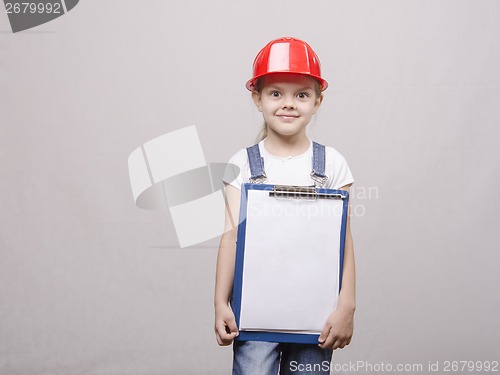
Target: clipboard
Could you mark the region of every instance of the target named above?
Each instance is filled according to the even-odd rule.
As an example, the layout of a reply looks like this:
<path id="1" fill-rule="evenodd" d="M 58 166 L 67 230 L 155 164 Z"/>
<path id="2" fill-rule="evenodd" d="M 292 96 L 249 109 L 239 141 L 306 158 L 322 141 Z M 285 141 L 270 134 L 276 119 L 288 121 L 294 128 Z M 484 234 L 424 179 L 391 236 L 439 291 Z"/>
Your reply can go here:
<path id="1" fill-rule="evenodd" d="M 239 332 L 236 340 L 247 341 L 263 341 L 316 344 L 320 334 L 329 315 L 336 307 L 341 285 L 349 195 L 348 191 L 300 186 L 243 183 L 241 191 L 240 219 L 238 229 L 232 306 Z"/>

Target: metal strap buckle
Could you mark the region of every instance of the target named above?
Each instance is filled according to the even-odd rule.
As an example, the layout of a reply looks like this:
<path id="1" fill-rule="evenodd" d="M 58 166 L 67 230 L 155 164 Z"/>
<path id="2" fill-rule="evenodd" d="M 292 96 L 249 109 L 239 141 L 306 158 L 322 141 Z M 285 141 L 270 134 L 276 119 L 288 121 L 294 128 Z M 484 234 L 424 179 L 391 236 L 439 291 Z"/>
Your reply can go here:
<path id="1" fill-rule="evenodd" d="M 262 184 L 267 178 L 267 176 L 264 171 L 264 173 L 263 174 L 254 178 L 251 178 L 249 179 L 250 183 Z"/>
<path id="2" fill-rule="evenodd" d="M 326 176 L 320 176 L 315 173 L 316 172 L 311 172 L 311 177 L 315 182 L 317 187 L 324 187 L 328 179 L 328 177 Z"/>

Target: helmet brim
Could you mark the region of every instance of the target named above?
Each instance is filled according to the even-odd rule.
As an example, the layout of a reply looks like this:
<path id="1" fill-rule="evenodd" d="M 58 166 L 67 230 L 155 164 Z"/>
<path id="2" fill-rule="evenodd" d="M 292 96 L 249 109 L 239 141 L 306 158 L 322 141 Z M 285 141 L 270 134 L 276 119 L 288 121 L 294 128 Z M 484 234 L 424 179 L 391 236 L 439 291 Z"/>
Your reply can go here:
<path id="1" fill-rule="evenodd" d="M 285 71 L 275 71 L 273 72 L 269 72 L 256 76 L 252 78 L 246 82 L 245 87 L 250 91 L 254 91 L 255 89 L 255 84 L 258 79 L 265 76 L 273 74 L 286 73 L 286 74 L 303 75 L 308 76 L 316 79 L 320 84 L 320 90 L 321 92 L 325 91 L 328 87 L 328 82 L 322 78 L 318 76 L 308 73 L 304 73 Z"/>

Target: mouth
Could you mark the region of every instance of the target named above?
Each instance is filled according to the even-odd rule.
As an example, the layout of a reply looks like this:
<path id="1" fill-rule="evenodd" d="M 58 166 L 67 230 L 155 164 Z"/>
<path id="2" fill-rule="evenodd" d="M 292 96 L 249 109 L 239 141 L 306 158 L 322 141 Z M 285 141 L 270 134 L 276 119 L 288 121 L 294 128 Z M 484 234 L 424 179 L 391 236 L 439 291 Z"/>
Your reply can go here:
<path id="1" fill-rule="evenodd" d="M 291 121 L 299 117 L 298 115 L 277 115 L 278 118 L 284 121 Z"/>

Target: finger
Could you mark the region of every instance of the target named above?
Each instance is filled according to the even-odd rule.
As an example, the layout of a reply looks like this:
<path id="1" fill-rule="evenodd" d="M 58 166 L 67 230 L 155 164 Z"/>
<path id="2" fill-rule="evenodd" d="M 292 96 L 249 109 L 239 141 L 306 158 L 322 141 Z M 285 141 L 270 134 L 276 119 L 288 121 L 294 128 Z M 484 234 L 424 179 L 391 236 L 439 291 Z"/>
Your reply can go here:
<path id="1" fill-rule="evenodd" d="M 220 346 L 224 346 L 227 345 L 220 336 L 218 332 L 216 330 L 216 338 L 217 342 Z"/>
<path id="2" fill-rule="evenodd" d="M 343 347 L 342 342 L 340 339 L 335 340 L 332 344 L 332 350 L 335 350 L 339 348 Z"/>
<path id="3" fill-rule="evenodd" d="M 219 336 L 223 344 L 224 345 L 228 345 L 232 343 L 235 337 L 237 337 L 239 334 L 237 327 L 235 323 L 234 319 L 232 320 L 234 321 L 229 323 L 233 326 L 233 330 L 229 328 L 229 325 L 223 322 L 219 323 L 217 327 Z"/>
<path id="4" fill-rule="evenodd" d="M 325 342 L 330 332 L 332 326 L 326 325 L 325 326 L 321 332 L 319 337 L 318 340 L 319 344 L 320 342 L 320 346 L 324 345 Z"/>
<path id="5" fill-rule="evenodd" d="M 233 333 L 235 338 L 237 335 L 238 337 L 239 332 L 238 328 L 236 324 L 236 322 L 234 318 L 233 318 L 228 321 L 227 320 L 227 325 L 232 335 Z"/>
<path id="6" fill-rule="evenodd" d="M 222 341 L 219 335 L 218 334 L 217 332 L 216 335 L 216 339 L 217 343 L 221 346 L 223 345 Z"/>
<path id="7" fill-rule="evenodd" d="M 332 329 L 329 334 L 324 343 L 323 342 L 324 347 L 329 349 L 333 349 L 333 345 L 334 343 L 338 338 L 336 332 Z"/>
<path id="8" fill-rule="evenodd" d="M 339 349 L 343 349 L 347 344 L 346 341 L 342 341 L 338 346 Z"/>
<path id="9" fill-rule="evenodd" d="M 217 332 L 220 338 L 223 342 L 227 340 L 230 336 L 230 335 L 226 330 L 226 324 L 225 326 L 224 322 L 221 322 L 216 325 Z"/>
<path id="10" fill-rule="evenodd" d="M 231 344 L 233 340 L 231 339 L 222 338 L 217 332 L 216 337 L 217 341 L 220 346 L 226 346 Z"/>

